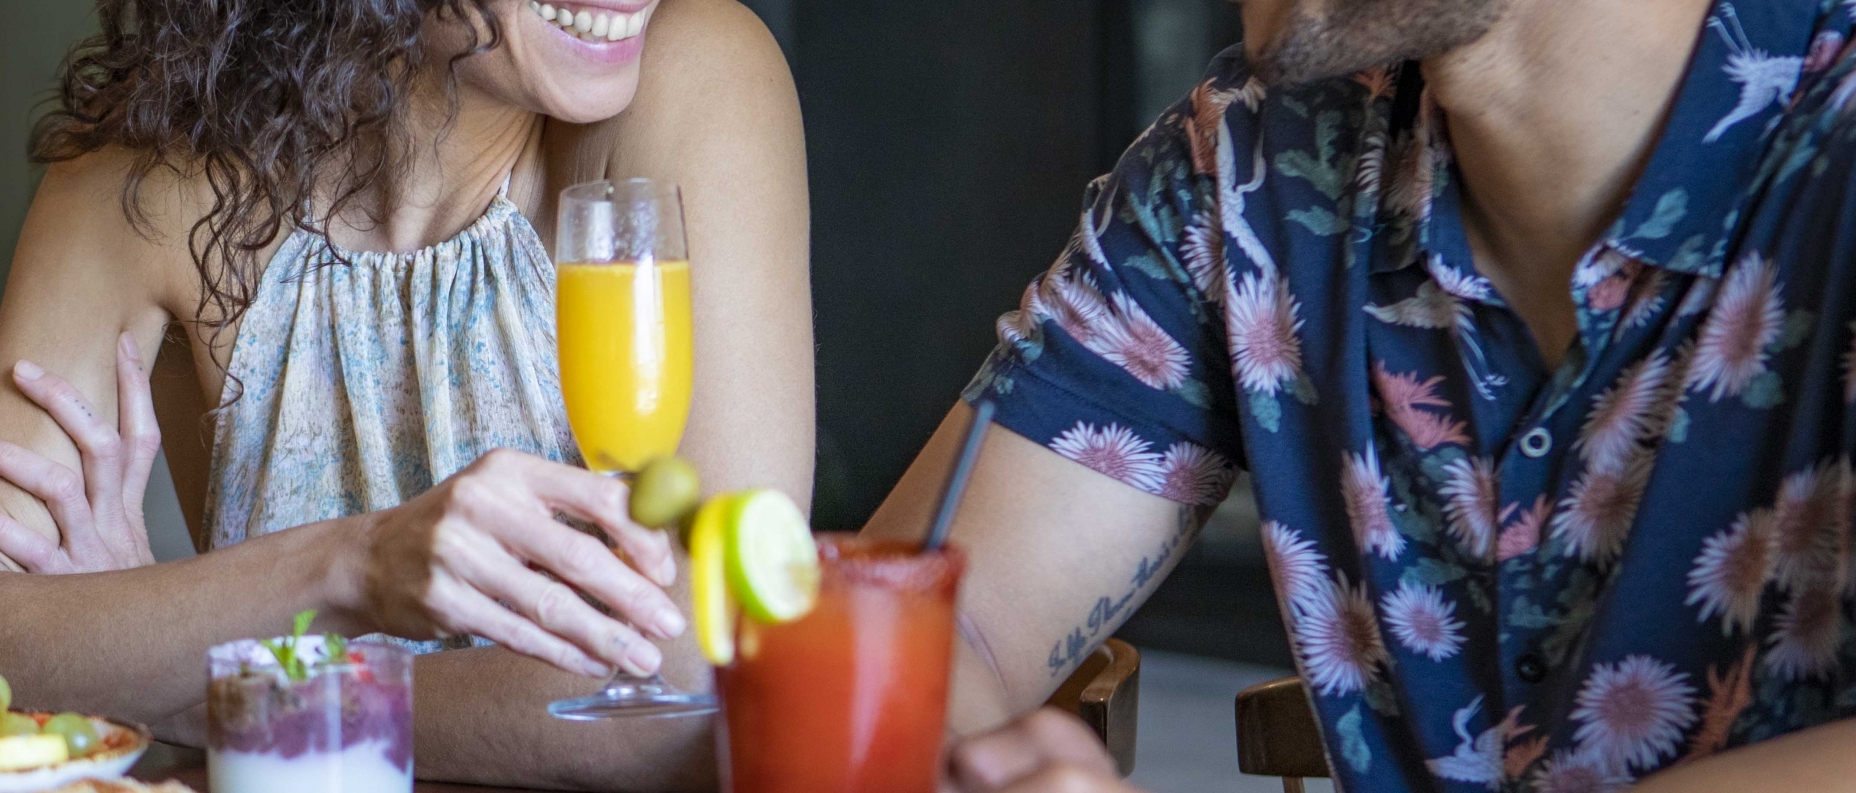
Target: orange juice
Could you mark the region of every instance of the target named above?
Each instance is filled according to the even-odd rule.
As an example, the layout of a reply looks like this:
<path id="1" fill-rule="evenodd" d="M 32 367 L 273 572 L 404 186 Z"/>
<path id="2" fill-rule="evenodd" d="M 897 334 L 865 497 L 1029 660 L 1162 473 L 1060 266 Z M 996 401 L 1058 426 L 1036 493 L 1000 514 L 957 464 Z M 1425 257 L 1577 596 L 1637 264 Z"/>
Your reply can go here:
<path id="1" fill-rule="evenodd" d="M 692 328 L 689 267 L 685 260 L 602 264 L 566 263 L 557 266 L 556 312 L 561 383 L 571 426 L 589 469 L 602 472 L 637 471 L 652 458 L 676 452 L 688 417 L 693 376 Z"/>

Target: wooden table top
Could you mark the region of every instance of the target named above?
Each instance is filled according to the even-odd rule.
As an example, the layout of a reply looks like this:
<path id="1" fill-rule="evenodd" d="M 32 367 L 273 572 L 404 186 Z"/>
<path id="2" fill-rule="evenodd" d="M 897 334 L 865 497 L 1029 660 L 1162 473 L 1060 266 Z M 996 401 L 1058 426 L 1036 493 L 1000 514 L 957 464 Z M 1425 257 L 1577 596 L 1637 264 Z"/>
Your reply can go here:
<path id="1" fill-rule="evenodd" d="M 206 756 L 202 750 L 155 743 L 131 771 L 130 776 L 146 782 L 177 780 L 203 793 L 208 792 Z M 415 793 L 524 793 L 521 789 L 484 787 L 428 782 L 421 781 L 415 784 Z"/>

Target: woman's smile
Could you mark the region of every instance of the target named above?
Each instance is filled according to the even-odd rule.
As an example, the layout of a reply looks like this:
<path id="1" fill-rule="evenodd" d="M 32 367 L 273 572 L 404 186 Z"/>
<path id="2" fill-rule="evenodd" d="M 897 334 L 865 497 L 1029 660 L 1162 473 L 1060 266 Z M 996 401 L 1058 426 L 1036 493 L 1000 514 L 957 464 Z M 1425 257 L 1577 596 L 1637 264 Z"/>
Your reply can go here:
<path id="1" fill-rule="evenodd" d="M 573 2 L 557 4 L 530 0 L 527 5 L 531 13 L 573 41 L 568 48 L 585 57 L 603 63 L 624 63 L 635 59 L 642 49 L 642 35 L 655 4 L 623 4 L 618 7 Z"/>

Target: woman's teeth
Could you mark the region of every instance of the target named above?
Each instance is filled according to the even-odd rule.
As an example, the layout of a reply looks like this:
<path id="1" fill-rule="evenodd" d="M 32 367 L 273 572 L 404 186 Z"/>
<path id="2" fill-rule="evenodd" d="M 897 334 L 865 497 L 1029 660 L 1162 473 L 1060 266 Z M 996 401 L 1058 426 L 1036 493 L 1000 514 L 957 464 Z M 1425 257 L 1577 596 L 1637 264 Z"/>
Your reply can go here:
<path id="1" fill-rule="evenodd" d="M 564 5 L 560 6 L 530 0 L 529 7 L 543 19 L 558 26 L 566 32 L 587 41 L 618 41 L 640 35 L 645 25 L 645 11 L 626 13 L 600 11 L 596 13 L 588 9 L 575 10 Z"/>

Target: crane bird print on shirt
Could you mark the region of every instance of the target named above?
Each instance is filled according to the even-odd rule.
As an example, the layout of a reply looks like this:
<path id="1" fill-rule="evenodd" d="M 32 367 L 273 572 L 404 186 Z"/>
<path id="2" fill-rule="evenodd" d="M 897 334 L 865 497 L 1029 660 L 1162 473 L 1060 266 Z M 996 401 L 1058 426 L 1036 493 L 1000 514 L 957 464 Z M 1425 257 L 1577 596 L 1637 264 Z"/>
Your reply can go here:
<path id="1" fill-rule="evenodd" d="M 1273 257 L 1261 242 L 1245 215 L 1246 196 L 1260 189 L 1267 173 L 1263 137 L 1259 133 L 1253 158 L 1253 171 L 1251 181 L 1241 184 L 1237 182 L 1235 148 L 1228 124 L 1221 122 L 1216 156 L 1220 217 L 1225 232 L 1235 240 L 1239 248 L 1264 275 L 1272 278 L 1279 275 Z"/>
<path id="2" fill-rule="evenodd" d="M 1444 779 L 1483 785 L 1491 792 L 1500 788 L 1504 778 L 1504 747 L 1509 740 L 1530 731 L 1532 727 L 1520 727 L 1518 722 L 1523 706 L 1517 706 L 1499 723 L 1478 735 L 1472 735 L 1468 730 L 1468 723 L 1479 712 L 1483 699 L 1480 695 L 1467 706 L 1457 711 L 1452 721 L 1453 730 L 1461 741 L 1451 756 L 1426 760 L 1426 764 L 1433 774 Z"/>
<path id="3" fill-rule="evenodd" d="M 1704 136 L 1703 143 L 1713 143 L 1734 126 L 1760 113 L 1770 105 L 1784 106 L 1790 103 L 1804 64 L 1804 58 L 1797 56 L 1774 56 L 1752 46 L 1732 4 L 1722 3 L 1717 14 L 1710 16 L 1706 24 L 1722 36 L 1730 52 L 1725 70 L 1730 78 L 1742 86 L 1739 103 Z"/>
<path id="4" fill-rule="evenodd" d="M 1383 322 L 1399 326 L 1452 331 L 1458 339 L 1462 361 L 1478 394 L 1485 399 L 1495 400 L 1494 390 L 1508 384 L 1508 378 L 1492 371 L 1478 341 L 1472 311 L 1467 301 L 1486 301 L 1494 295 L 1493 287 L 1485 277 L 1466 274 L 1444 263 L 1441 255 L 1432 254 L 1427 266 L 1432 278 L 1421 283 L 1413 296 L 1389 305 L 1368 304 L 1364 308 L 1367 314 Z"/>

